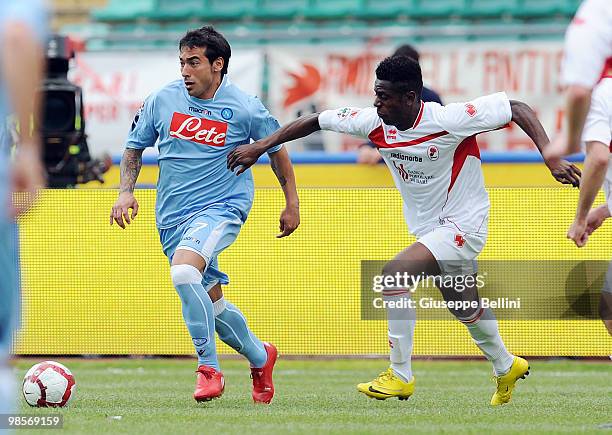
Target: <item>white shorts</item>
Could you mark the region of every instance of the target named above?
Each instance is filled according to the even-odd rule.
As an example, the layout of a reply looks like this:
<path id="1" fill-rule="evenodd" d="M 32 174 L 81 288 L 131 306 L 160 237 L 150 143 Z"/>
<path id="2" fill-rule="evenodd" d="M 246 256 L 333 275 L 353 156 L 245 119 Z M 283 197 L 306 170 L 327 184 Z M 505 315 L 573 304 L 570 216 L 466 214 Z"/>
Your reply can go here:
<path id="1" fill-rule="evenodd" d="M 455 226 L 440 226 L 435 228 L 417 240 L 427 248 L 438 262 L 441 272 L 448 275 L 471 275 L 477 273 L 477 264 L 476 259 L 484 247 L 488 233 L 467 233 L 459 231 Z"/>

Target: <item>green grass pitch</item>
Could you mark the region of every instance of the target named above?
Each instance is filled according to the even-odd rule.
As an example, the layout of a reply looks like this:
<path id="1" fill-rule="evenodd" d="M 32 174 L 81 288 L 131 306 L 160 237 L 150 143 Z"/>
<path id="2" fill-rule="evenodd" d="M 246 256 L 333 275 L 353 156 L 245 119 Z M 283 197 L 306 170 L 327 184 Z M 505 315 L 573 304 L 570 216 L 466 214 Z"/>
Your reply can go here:
<path id="1" fill-rule="evenodd" d="M 192 398 L 195 376 L 195 361 L 180 359 L 128 359 L 86 360 L 57 358 L 73 371 L 77 384 L 76 396 L 66 409 L 32 409 L 21 399 L 21 412 L 31 414 L 63 413 L 65 428 L 57 433 L 201 434 L 208 433 L 230 434 L 293 433 L 531 433 L 612 433 L 612 366 L 609 362 L 559 361 L 531 360 L 531 375 L 525 380 L 519 380 L 511 403 L 494 409 L 488 405 L 494 388 L 489 365 L 483 361 L 414 361 L 413 366 L 417 382 L 415 395 L 407 401 L 392 399 L 381 401 L 366 398 L 356 391 L 356 383 L 369 380 L 388 366 L 384 360 L 279 360 L 275 373 L 276 396 L 271 406 L 255 405 L 251 402 L 248 364 L 241 360 L 222 360 L 226 389 L 223 398 L 198 405 Z M 36 360 L 20 359 L 15 362 L 19 380 Z M 40 434 L 41 430 L 18 430 L 20 434 Z"/>

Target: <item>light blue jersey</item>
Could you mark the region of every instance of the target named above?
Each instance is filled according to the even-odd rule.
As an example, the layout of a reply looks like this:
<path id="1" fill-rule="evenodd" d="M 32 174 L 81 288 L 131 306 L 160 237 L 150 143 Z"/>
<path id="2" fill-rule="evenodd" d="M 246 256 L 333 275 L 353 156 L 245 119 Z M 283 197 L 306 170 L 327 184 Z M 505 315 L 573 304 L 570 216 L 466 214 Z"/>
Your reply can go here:
<path id="1" fill-rule="evenodd" d="M 157 144 L 159 151 L 159 177 L 157 186 L 156 222 L 159 230 L 174 227 L 205 209 L 214 206 L 226 206 L 238 211 L 243 222 L 246 218 L 252 205 L 254 189 L 253 179 L 250 169 L 238 176 L 227 169 L 226 155 L 236 147 L 268 136 L 279 128 L 279 124 L 258 99 L 245 93 L 230 82 L 226 75 L 212 99 L 202 100 L 189 95 L 182 80 L 176 80 L 148 97 L 136 116 L 126 144 L 126 148 L 141 149 Z M 268 152 L 273 153 L 281 149 L 279 145 Z"/>

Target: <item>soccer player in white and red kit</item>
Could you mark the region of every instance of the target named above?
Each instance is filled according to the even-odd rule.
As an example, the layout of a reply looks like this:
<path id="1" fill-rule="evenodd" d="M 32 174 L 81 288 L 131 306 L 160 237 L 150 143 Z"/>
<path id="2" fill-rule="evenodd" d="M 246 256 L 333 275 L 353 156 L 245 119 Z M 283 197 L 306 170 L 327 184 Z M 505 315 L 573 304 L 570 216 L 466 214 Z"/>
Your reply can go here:
<path id="1" fill-rule="evenodd" d="M 582 141 L 585 145 L 586 154 L 578 204 L 574 221 L 570 227 L 567 236 L 579 247 L 585 246 L 590 235 L 612 215 L 612 165 L 610 161 L 612 155 L 612 64 L 593 91 L 590 109 L 587 116 L 582 136 Z M 601 318 L 612 336 L 612 264 L 611 262 L 606 278 L 600 305 Z M 591 210 L 599 189 L 603 186 L 607 202 Z"/>
<path id="2" fill-rule="evenodd" d="M 580 141 L 585 121 L 591 102 L 591 94 L 594 87 L 601 78 L 602 72 L 612 66 L 612 2 L 608 0 L 585 0 L 580 6 L 566 32 L 561 73 L 561 84 L 566 87 L 567 100 L 566 109 L 567 133 L 559 136 L 547 147 L 544 154 L 551 159 L 580 151 Z"/>
<path id="3" fill-rule="evenodd" d="M 252 144 L 238 147 L 228 155 L 228 167 L 241 171 L 253 164 L 262 153 L 277 144 L 300 138 L 320 129 L 330 130 L 368 138 L 376 145 L 389 168 L 404 200 L 404 213 L 409 229 L 417 238 L 416 242 L 401 252 L 383 268 L 383 274 L 387 276 L 406 273 L 411 276 L 430 275 L 471 275 L 476 272 L 475 259 L 484 246 L 487 235 L 489 200 L 484 184 L 475 134 L 500 128 L 514 120 L 539 147 L 548 142 L 546 133 L 532 110 L 524 103 L 509 100 L 503 92 L 479 98 L 468 103 L 441 104 L 421 102 L 422 78 L 419 64 L 408 57 L 393 56 L 383 60 L 376 69 L 375 96 L 374 107 L 362 109 L 347 107 L 302 117 L 288 124 L 270 136 Z M 414 308 L 394 309 L 387 303 L 391 367 L 373 381 L 358 385 L 358 391 L 381 400 L 394 396 L 406 400 L 414 391 L 414 381 L 411 368 L 412 343 L 415 321 Z M 528 373 L 528 361 L 508 353 L 499 334 L 497 324 L 490 310 L 480 308 L 452 311 L 455 316 L 466 325 L 475 342 L 494 367 L 498 386 L 491 403 L 496 406 L 509 401 L 516 380 Z M 567 162 L 561 161 L 549 168 L 555 178 L 563 183 L 578 185 L 580 172 Z M 479 300 L 474 286 L 460 293 L 449 287 L 440 289 L 446 300 L 466 299 Z M 407 297 L 408 290 L 395 287 L 383 290 L 384 301 L 393 302 Z"/>

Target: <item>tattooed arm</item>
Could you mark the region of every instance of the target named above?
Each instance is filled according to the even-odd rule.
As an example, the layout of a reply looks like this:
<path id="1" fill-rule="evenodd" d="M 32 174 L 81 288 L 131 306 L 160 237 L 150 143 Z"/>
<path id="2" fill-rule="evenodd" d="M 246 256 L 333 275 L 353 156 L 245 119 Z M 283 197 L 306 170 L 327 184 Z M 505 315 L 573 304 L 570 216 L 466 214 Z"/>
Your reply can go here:
<path id="1" fill-rule="evenodd" d="M 283 190 L 286 202 L 286 206 L 280 217 L 280 228 L 281 232 L 277 237 L 286 237 L 296 230 L 300 223 L 299 208 L 299 201 L 296 188 L 296 183 L 293 168 L 285 147 L 278 151 L 269 155 L 272 169 L 276 176 Z"/>
<path id="2" fill-rule="evenodd" d="M 130 223 L 136 216 L 138 212 L 138 203 L 133 193 L 135 186 L 142 164 L 142 159 L 143 149 L 133 149 L 127 148 L 123 155 L 120 166 L 120 191 L 118 199 L 112 209 L 110 217 L 110 224 L 113 225 L 113 221 L 117 223 L 121 228 L 125 229 L 125 225 Z M 130 218 L 129 209 L 133 209 Z"/>
<path id="3" fill-rule="evenodd" d="M 127 148 L 124 153 L 120 165 L 120 193 L 126 192 L 133 193 L 136 181 L 142 165 L 142 159 L 143 149 L 131 149 Z"/>

